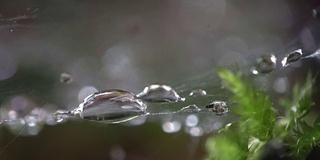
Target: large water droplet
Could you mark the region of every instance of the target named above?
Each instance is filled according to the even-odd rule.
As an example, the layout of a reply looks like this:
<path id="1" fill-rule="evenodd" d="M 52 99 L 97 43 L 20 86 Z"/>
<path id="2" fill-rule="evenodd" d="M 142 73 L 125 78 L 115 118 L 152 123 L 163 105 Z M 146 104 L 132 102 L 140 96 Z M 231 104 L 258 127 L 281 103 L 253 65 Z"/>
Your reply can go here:
<path id="1" fill-rule="evenodd" d="M 296 50 L 285 56 L 281 62 L 283 67 L 285 67 L 292 63 L 297 61 L 301 58 L 302 54 L 303 54 L 301 49 L 297 49 L 299 50 Z"/>
<path id="2" fill-rule="evenodd" d="M 205 90 L 201 89 L 194 89 L 196 90 L 192 90 L 189 95 L 190 96 L 195 97 L 206 96 L 207 94 Z"/>
<path id="3" fill-rule="evenodd" d="M 147 87 L 145 87 L 143 91 L 140 93 L 136 95 L 136 97 L 149 102 L 180 102 L 185 100 L 185 98 L 182 98 L 177 94 L 178 93 L 169 86 L 165 85 L 159 85 L 155 84 L 157 85 L 151 85 Z"/>
<path id="4" fill-rule="evenodd" d="M 91 95 L 84 99 L 84 100 L 79 106 L 79 107 L 70 112 L 73 114 L 79 114 L 82 118 L 95 121 L 99 121 L 107 123 L 113 123 L 111 124 L 125 122 L 133 119 L 145 114 L 147 106 L 144 102 L 139 99 L 135 98 L 134 94 L 126 91 L 120 90 L 105 90 L 107 91 L 98 92 Z"/>
<path id="5" fill-rule="evenodd" d="M 210 111 L 211 111 L 217 115 L 222 115 L 228 112 L 228 107 L 226 102 L 222 101 L 215 101 L 211 103 L 207 105 L 206 104 L 206 108 Z"/>
<path id="6" fill-rule="evenodd" d="M 265 74 L 269 73 L 275 69 L 276 67 L 276 57 L 272 54 L 270 55 L 265 55 L 257 59 L 254 66 L 251 70 L 252 73 L 255 74 Z"/>

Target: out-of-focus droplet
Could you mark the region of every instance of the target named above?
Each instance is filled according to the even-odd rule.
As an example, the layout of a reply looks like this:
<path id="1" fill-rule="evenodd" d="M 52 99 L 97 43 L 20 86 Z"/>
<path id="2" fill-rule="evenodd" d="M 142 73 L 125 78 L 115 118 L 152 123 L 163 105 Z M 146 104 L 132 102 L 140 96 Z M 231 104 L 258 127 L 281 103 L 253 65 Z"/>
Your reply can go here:
<path id="1" fill-rule="evenodd" d="M 287 83 L 289 83 L 287 77 L 280 77 L 278 78 L 274 81 L 273 88 L 277 93 L 285 93 L 288 89 L 289 84 Z"/>
<path id="2" fill-rule="evenodd" d="M 163 123 L 162 128 L 164 132 L 169 133 L 174 133 L 178 132 L 181 128 L 181 123 L 177 121 L 168 122 L 170 121 Z"/>
<path id="3" fill-rule="evenodd" d="M 72 78 L 71 74 L 67 73 L 61 73 L 60 78 L 60 82 L 63 83 L 72 83 L 73 82 L 73 78 Z"/>
<path id="4" fill-rule="evenodd" d="M 110 151 L 111 160 L 124 160 L 126 157 L 126 153 L 122 147 L 117 145 L 115 146 L 113 146 Z"/>
<path id="5" fill-rule="evenodd" d="M 180 102 L 185 100 L 185 98 L 182 98 L 177 94 L 178 93 L 169 86 L 165 85 L 159 85 L 155 84 L 157 85 L 151 85 L 147 87 L 145 87 L 143 91 L 135 96 L 138 98 L 149 102 Z"/>
<path id="6" fill-rule="evenodd" d="M 215 101 L 211 103 L 207 105 L 206 104 L 206 108 L 210 111 L 211 111 L 217 115 L 222 115 L 228 112 L 228 107 L 226 102 L 222 101 Z"/>
<path id="7" fill-rule="evenodd" d="M 189 95 L 190 96 L 195 97 L 206 96 L 207 94 L 205 90 L 201 89 L 195 89 L 197 90 L 192 90 Z"/>
<path id="8" fill-rule="evenodd" d="M 186 126 L 191 127 L 193 127 L 197 125 L 198 123 L 198 117 L 195 115 L 188 115 L 186 119 Z"/>
<path id="9" fill-rule="evenodd" d="M 294 62 L 298 61 L 301 57 L 303 54 L 301 49 L 297 49 L 299 50 L 296 50 L 285 56 L 281 62 L 283 67 L 285 67 Z"/>
<path id="10" fill-rule="evenodd" d="M 313 16 L 315 19 L 319 19 L 320 17 L 320 7 L 316 7 L 318 8 L 314 8 L 312 11 Z"/>
<path id="11" fill-rule="evenodd" d="M 25 117 L 26 122 L 29 127 L 33 127 L 37 125 L 38 121 L 35 116 L 29 116 L 29 115 Z"/>
<path id="12" fill-rule="evenodd" d="M 70 112 L 73 114 L 79 114 L 82 118 L 94 121 L 100 121 L 106 123 L 110 123 L 112 124 L 124 122 L 131 120 L 145 114 L 147 106 L 144 102 L 139 99 L 135 98 L 134 94 L 126 91 L 113 89 L 115 90 L 107 90 L 100 92 L 95 93 L 85 98 L 83 102 L 79 106 L 79 107 Z"/>
<path id="13" fill-rule="evenodd" d="M 276 59 L 275 55 L 271 54 L 272 55 L 265 55 L 257 59 L 254 66 L 251 70 L 252 73 L 255 74 L 265 74 L 269 73 L 275 69 L 276 67 Z"/>
<path id="14" fill-rule="evenodd" d="M 195 137 L 199 137 L 203 135 L 203 131 L 201 127 L 192 127 L 191 129 L 190 127 L 189 133 L 190 135 Z"/>
<path id="15" fill-rule="evenodd" d="M 189 105 L 180 109 L 179 112 L 192 112 L 197 113 L 195 112 L 200 112 L 201 110 L 199 107 L 194 104 L 190 104 L 192 105 Z"/>

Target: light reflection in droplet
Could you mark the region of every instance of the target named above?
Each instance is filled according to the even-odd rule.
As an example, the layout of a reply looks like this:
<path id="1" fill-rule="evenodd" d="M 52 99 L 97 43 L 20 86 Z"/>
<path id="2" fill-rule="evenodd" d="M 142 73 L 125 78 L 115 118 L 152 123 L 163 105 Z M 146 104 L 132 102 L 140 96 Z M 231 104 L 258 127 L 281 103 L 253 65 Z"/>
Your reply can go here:
<path id="1" fill-rule="evenodd" d="M 135 119 L 133 119 L 127 122 L 128 125 L 135 126 L 141 125 L 145 123 L 147 119 L 147 118 L 146 114 L 145 116 L 141 116 Z"/>
<path id="2" fill-rule="evenodd" d="M 167 122 L 163 123 L 162 128 L 164 132 L 169 133 L 174 133 L 178 132 L 181 128 L 181 123 L 177 121 L 173 121 L 171 122 Z"/>
<path id="3" fill-rule="evenodd" d="M 186 119 L 186 126 L 191 127 L 193 127 L 197 125 L 198 123 L 198 117 L 195 115 L 188 115 Z"/>

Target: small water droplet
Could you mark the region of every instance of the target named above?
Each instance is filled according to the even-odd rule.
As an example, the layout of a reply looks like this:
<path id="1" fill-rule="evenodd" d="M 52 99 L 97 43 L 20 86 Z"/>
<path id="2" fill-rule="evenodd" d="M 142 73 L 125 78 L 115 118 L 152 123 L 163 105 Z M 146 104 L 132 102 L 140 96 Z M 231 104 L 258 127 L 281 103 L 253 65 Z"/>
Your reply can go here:
<path id="1" fill-rule="evenodd" d="M 76 115 L 70 111 L 63 110 L 59 110 L 54 113 L 53 114 L 53 118 L 55 122 L 60 123 L 72 116 Z"/>
<path id="2" fill-rule="evenodd" d="M 72 83 L 73 82 L 73 78 L 72 78 L 71 74 L 67 73 L 62 73 L 60 76 L 60 82 L 63 83 Z"/>
<path id="3" fill-rule="evenodd" d="M 134 94 L 126 91 L 113 89 L 115 90 L 107 90 L 100 92 L 95 93 L 85 98 L 83 102 L 79 106 L 79 107 L 70 112 L 73 114 L 79 114 L 82 118 L 94 121 L 100 121 L 106 123 L 112 123 L 110 124 L 125 122 L 137 118 L 146 113 L 146 109 L 147 107 L 145 103 L 139 99 L 135 98 Z"/>
<path id="4" fill-rule="evenodd" d="M 269 73 L 275 69 L 276 67 L 276 57 L 272 54 L 270 55 L 265 55 L 257 59 L 254 66 L 251 70 L 252 73 L 255 74 L 265 74 Z"/>
<path id="5" fill-rule="evenodd" d="M 303 54 L 301 49 L 298 49 L 285 56 L 281 62 L 283 67 L 285 67 L 292 63 L 297 61 L 301 58 L 302 54 Z"/>
<path id="6" fill-rule="evenodd" d="M 189 95 L 190 96 L 195 97 L 206 96 L 207 94 L 205 90 L 201 89 L 194 89 L 196 90 L 192 90 Z"/>
<path id="7" fill-rule="evenodd" d="M 201 110 L 199 107 L 194 104 L 190 104 L 192 105 L 189 105 L 185 107 L 183 107 L 183 108 L 178 111 L 180 112 L 192 112 L 197 113 L 195 112 L 200 112 Z"/>
<path id="8" fill-rule="evenodd" d="M 143 91 L 135 96 L 138 98 L 149 102 L 180 102 L 185 100 L 185 98 L 182 98 L 177 94 L 178 93 L 169 86 L 165 85 L 160 85 L 154 84 L 156 85 L 151 85 L 147 87 L 145 87 Z"/>
<path id="9" fill-rule="evenodd" d="M 217 115 L 222 115 L 228 112 L 228 110 L 227 103 L 223 101 L 215 101 L 211 103 L 207 105 L 206 104 L 206 108 L 210 111 L 211 111 Z"/>

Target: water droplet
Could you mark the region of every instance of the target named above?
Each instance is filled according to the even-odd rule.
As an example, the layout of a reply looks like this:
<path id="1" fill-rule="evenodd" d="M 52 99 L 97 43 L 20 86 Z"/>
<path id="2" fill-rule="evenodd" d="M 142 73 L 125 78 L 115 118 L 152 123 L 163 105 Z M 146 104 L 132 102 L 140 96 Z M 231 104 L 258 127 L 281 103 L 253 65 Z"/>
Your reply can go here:
<path id="1" fill-rule="evenodd" d="M 63 83 L 72 83 L 73 81 L 73 80 L 72 76 L 68 73 L 62 73 L 60 76 L 60 82 Z"/>
<path id="2" fill-rule="evenodd" d="M 95 93 L 91 95 L 84 99 L 84 101 L 80 104 L 78 108 L 77 108 L 70 112 L 75 115 L 79 114 L 82 118 L 94 121 L 99 121 L 107 123 L 112 123 L 110 124 L 125 122 L 137 118 L 146 113 L 146 109 L 147 107 L 145 103 L 139 99 L 135 98 L 134 94 L 126 91 L 113 89 L 115 90 L 107 90 L 100 92 Z"/>
<path id="3" fill-rule="evenodd" d="M 180 112 L 200 112 L 201 110 L 199 107 L 194 104 L 190 105 L 187 105 L 189 106 L 183 107 L 183 108 L 178 111 Z"/>
<path id="4" fill-rule="evenodd" d="M 275 69 L 276 67 L 276 57 L 272 54 L 270 55 L 265 55 L 257 59 L 254 66 L 251 70 L 252 73 L 255 74 L 265 74 L 269 73 Z"/>
<path id="5" fill-rule="evenodd" d="M 60 123 L 69 118 L 72 116 L 75 116 L 73 115 L 75 114 L 70 111 L 63 110 L 59 110 L 54 113 L 53 114 L 53 118 L 55 122 Z"/>
<path id="6" fill-rule="evenodd" d="M 303 54 L 301 49 L 297 49 L 299 50 L 296 50 L 285 56 L 281 62 L 283 67 L 285 67 L 292 63 L 297 61 L 301 58 L 302 54 Z"/>
<path id="7" fill-rule="evenodd" d="M 164 85 L 151 85 L 149 86 L 144 88 L 144 90 L 140 93 L 136 95 L 136 97 L 149 102 L 180 102 L 185 100 L 185 98 L 181 98 L 170 86 Z"/>
<path id="8" fill-rule="evenodd" d="M 195 89 L 197 90 L 192 90 L 189 95 L 190 96 L 195 97 L 206 96 L 207 94 L 205 90 L 201 89 Z"/>
<path id="9" fill-rule="evenodd" d="M 206 104 L 206 108 L 210 111 L 211 111 L 217 115 L 222 115 L 228 112 L 228 110 L 227 103 L 223 101 L 215 101 L 211 103 L 207 105 Z"/>

